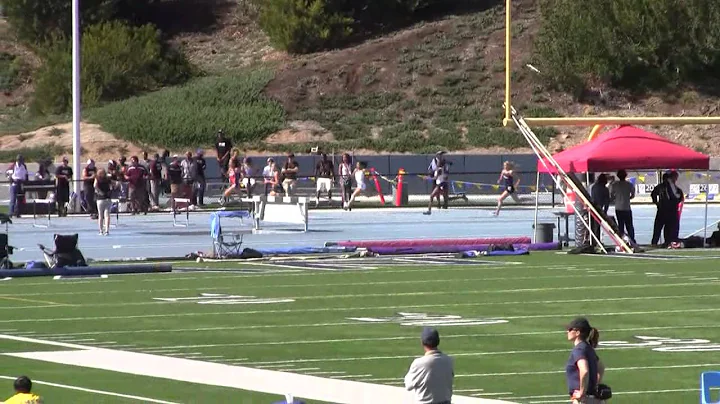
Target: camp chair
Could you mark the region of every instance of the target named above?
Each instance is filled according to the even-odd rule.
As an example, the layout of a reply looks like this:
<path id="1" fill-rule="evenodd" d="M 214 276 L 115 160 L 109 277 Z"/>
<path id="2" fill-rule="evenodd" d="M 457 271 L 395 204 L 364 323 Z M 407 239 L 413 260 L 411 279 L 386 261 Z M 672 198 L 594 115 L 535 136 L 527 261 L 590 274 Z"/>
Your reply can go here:
<path id="1" fill-rule="evenodd" d="M 4 233 L 0 233 L 0 269 L 12 269 L 13 265 L 8 256 L 13 253 L 14 248 L 8 244 L 9 240 L 8 239 L 8 234 Z"/>
<path id="2" fill-rule="evenodd" d="M 213 256 L 216 258 L 240 258 L 243 241 L 243 234 L 231 233 L 223 233 L 221 223 L 221 217 L 232 218 L 238 218 L 242 219 L 251 217 L 247 211 L 219 211 L 211 214 L 211 235 L 213 243 Z"/>
<path id="3" fill-rule="evenodd" d="M 49 250 L 41 244 L 38 245 L 43 253 L 48 268 L 60 268 L 68 266 L 72 267 L 87 266 L 87 264 L 83 255 L 77 247 L 78 241 L 78 234 L 70 235 L 63 235 L 55 234 L 54 237 L 55 250 Z"/>

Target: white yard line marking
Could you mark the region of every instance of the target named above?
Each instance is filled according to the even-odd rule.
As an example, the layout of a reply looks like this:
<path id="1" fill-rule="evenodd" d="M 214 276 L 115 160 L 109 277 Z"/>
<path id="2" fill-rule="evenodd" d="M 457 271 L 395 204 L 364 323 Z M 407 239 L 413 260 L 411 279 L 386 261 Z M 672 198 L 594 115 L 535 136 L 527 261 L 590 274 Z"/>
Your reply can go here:
<path id="1" fill-rule="evenodd" d="M 483 392 L 485 393 L 480 393 L 472 394 L 470 395 L 474 397 L 493 396 L 505 396 L 510 395 L 513 393 L 511 392 L 496 392 L 492 393 L 488 392 Z"/>
<path id="2" fill-rule="evenodd" d="M 377 404 L 379 397 L 383 402 L 404 403 L 409 401 L 411 394 L 403 388 L 336 379 L 321 378 L 316 376 L 256 369 L 217 363 L 89 347 L 85 346 L 78 350 L 7 353 L 3 355 L 68 365 L 78 366 L 193 383 L 249 390 L 279 395 L 291 392 L 296 396 L 314 400 L 344 404 Z M 39 344 L 66 347 L 64 343 L 32 339 L 0 334 L 0 338 Z M 476 404 L 507 403 L 498 401 L 492 401 L 463 396 L 453 396 L 453 402 L 459 404 Z"/>
<path id="3" fill-rule="evenodd" d="M 27 318 L 0 320 L 0 323 L 28 323 L 101 320 L 146 318 L 164 318 L 221 315 L 272 313 L 269 310 L 254 311 L 200 312 L 157 314 L 152 314 L 121 316 L 72 317 L 34 318 Z M 319 296 L 293 297 L 290 299 L 301 300 L 343 298 L 357 298 L 410 296 L 431 295 L 462 294 L 489 294 L 519 292 L 564 290 L 571 290 L 586 289 L 582 286 L 568 287 L 521 289 L 489 290 L 455 291 L 436 291 L 355 295 L 337 295 Z M 650 284 L 636 285 L 604 285 L 588 286 L 587 288 L 618 289 L 673 287 L 680 286 L 717 286 L 717 282 L 702 282 L 700 283 L 683 283 L 654 285 Z M 677 312 L 679 311 L 655 311 L 642 314 L 666 313 Z M 538 318 L 536 317 L 514 317 L 518 318 Z M 407 305 L 399 307 L 419 307 Z M 81 334 L 61 334 L 65 335 L 83 335 Z"/>
<path id="4" fill-rule="evenodd" d="M 452 391 L 457 392 L 469 393 L 476 392 L 481 392 L 485 390 L 483 389 L 455 389 Z"/>
<path id="5" fill-rule="evenodd" d="M 687 313 L 692 313 L 715 312 L 720 311 L 720 307 L 714 308 L 688 309 L 623 312 L 609 312 L 589 313 L 588 316 L 600 317 L 627 316 L 654 314 Z M 248 325 L 237 327 L 243 329 L 268 329 L 301 328 L 337 327 L 351 325 L 360 325 L 362 324 L 351 320 L 350 322 L 323 323 L 288 324 Z M 168 330 L 115 330 L 111 331 L 99 331 L 62 334 L 66 336 L 75 335 L 99 335 L 135 333 L 164 332 L 168 332 Z M 571 317 L 576 314 L 560 313 L 553 314 L 543 314 L 503 317 L 504 320 L 531 319 L 550 318 L 566 318 Z M 204 331 L 229 329 L 221 327 L 211 327 L 203 329 Z M 104 319 L 115 318 L 135 318 L 135 316 L 120 316 L 116 317 L 108 317 Z M 45 319 L 40 322 L 51 321 L 54 319 Z M 226 312 L 221 314 L 226 315 L 232 313 Z M 16 320 L 20 322 L 28 322 L 23 320 Z M 206 315 L 214 313 L 202 313 Z M 71 321 L 69 318 L 63 321 Z M 13 320 L 6 320 L 9 322 L 15 321 Z M 84 319 L 79 317 L 77 320 Z M 167 315 L 158 315 L 164 317 Z"/>
<path id="6" fill-rule="evenodd" d="M 285 368 L 292 367 L 295 365 L 289 364 L 276 364 L 272 365 L 269 365 L 257 366 L 257 368 L 262 369 L 266 369 Z"/>
<path id="7" fill-rule="evenodd" d="M 308 372 L 304 374 L 311 375 L 343 375 L 347 373 L 348 372 L 342 371 L 317 371 L 313 372 Z"/>
<path id="8" fill-rule="evenodd" d="M 102 395 L 118 397 L 132 400 L 141 401 L 146 403 L 169 404 L 180 404 L 173 402 L 153 399 L 151 398 L 136 396 L 91 389 L 61 384 L 47 382 L 33 379 L 33 384 L 44 385 L 60 388 L 85 392 Z M 0 379 L 15 380 L 17 377 L 5 376 L 0 376 Z"/>
<path id="9" fill-rule="evenodd" d="M 408 337 L 387 337 L 347 339 L 315 340 L 285 341 L 262 343 L 252 343 L 252 345 L 262 345 L 306 344 L 334 342 L 380 341 L 403 340 L 415 340 L 416 336 Z M 156 330 L 132 330 L 128 331 L 114 330 L 91 332 L 93 334 L 122 334 L 173 332 L 190 332 L 221 331 L 242 329 L 246 326 L 234 326 L 230 327 L 218 327 L 204 328 L 182 329 Z M 720 325 L 707 324 L 707 325 L 671 326 L 645 327 L 614 329 L 607 329 L 602 331 L 609 332 L 657 330 L 703 329 L 709 329 L 720 328 Z M 444 338 L 485 337 L 517 336 L 538 335 L 550 335 L 563 333 L 561 331 L 534 331 L 530 332 L 508 333 L 463 334 L 451 335 L 444 336 Z M 233 344 L 211 344 L 188 346 L 177 346 L 180 347 L 193 347 L 198 348 L 219 346 L 235 346 L 239 344 L 231 343 Z M 176 348 L 174 347 L 160 347 L 163 348 Z"/>
<path id="10" fill-rule="evenodd" d="M 332 378 L 339 379 L 348 379 L 352 378 L 353 379 L 357 379 L 365 377 L 370 377 L 373 375 L 369 374 L 365 374 L 361 375 L 346 375 L 336 376 L 332 376 Z"/>
<path id="11" fill-rule="evenodd" d="M 534 300 L 487 302 L 446 303 L 413 305 L 387 306 L 340 307 L 289 309 L 250 310 L 230 312 L 223 312 L 230 314 L 257 314 L 280 313 L 300 313 L 323 312 L 348 311 L 391 309 L 420 308 L 434 307 L 432 308 L 449 307 L 482 306 L 517 305 L 542 304 L 555 304 L 583 302 L 593 302 L 598 300 L 589 298 L 587 299 L 553 300 Z M 638 300 L 669 299 L 680 299 L 710 297 L 716 297 L 720 298 L 720 295 L 716 294 L 650 296 L 629 297 L 603 298 L 603 301 L 623 301 Z M 163 304 L 173 304 L 173 302 L 150 301 L 146 302 L 122 302 L 102 304 L 93 304 L 94 307 L 102 306 L 117 307 L 142 306 L 147 306 Z M 33 308 L 47 308 L 44 306 L 33 306 Z M 28 334 L 34 334 L 34 332 L 24 332 Z M 52 336 L 48 334 L 48 339 Z"/>

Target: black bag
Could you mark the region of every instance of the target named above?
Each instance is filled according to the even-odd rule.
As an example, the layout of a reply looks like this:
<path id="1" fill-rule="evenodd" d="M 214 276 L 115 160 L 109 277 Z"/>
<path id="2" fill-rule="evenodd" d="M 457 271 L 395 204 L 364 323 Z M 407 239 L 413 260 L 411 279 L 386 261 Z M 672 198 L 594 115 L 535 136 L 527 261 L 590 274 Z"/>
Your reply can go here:
<path id="1" fill-rule="evenodd" d="M 598 384 L 596 390 L 597 391 L 593 394 L 595 398 L 602 400 L 607 400 L 611 398 L 612 396 L 612 391 L 610 387 L 610 386 L 603 384 Z"/>
<path id="2" fill-rule="evenodd" d="M 488 247 L 488 252 L 499 251 L 515 251 L 513 245 L 511 244 L 490 244 Z"/>

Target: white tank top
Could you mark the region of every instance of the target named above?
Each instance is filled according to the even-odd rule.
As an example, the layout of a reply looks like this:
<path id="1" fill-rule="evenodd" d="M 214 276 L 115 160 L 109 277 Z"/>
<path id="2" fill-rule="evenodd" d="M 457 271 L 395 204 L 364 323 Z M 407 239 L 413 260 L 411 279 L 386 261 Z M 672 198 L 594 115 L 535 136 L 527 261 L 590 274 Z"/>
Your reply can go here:
<path id="1" fill-rule="evenodd" d="M 355 172 L 355 179 L 358 185 L 364 184 L 365 180 L 365 174 L 363 170 L 359 170 Z"/>

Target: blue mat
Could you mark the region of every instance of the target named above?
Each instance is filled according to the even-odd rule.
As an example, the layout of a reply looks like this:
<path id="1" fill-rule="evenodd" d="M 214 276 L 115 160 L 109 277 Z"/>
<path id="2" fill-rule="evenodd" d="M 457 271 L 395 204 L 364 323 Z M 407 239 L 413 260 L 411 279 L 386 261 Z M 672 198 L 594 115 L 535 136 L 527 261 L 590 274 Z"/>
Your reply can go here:
<path id="1" fill-rule="evenodd" d="M 45 268 L 19 269 L 6 269 L 0 270 L 0 278 L 11 277 L 11 278 L 45 276 L 82 276 L 112 274 L 151 273 L 172 272 L 172 265 L 168 264 L 156 264 L 144 263 L 135 265 L 116 265 L 98 266 L 76 267 L 67 267 L 51 269 Z"/>
<path id="2" fill-rule="evenodd" d="M 288 247 L 278 248 L 256 249 L 265 256 L 270 255 L 288 255 L 311 254 L 328 254 L 341 253 L 354 252 L 358 249 L 355 247 L 342 247 L 339 246 L 335 247 Z"/>

